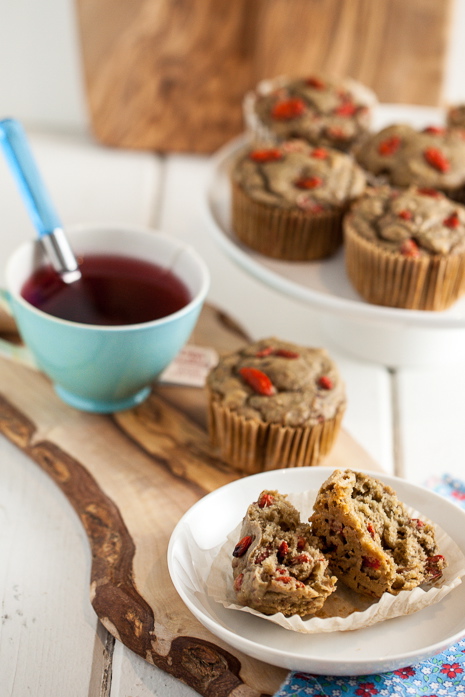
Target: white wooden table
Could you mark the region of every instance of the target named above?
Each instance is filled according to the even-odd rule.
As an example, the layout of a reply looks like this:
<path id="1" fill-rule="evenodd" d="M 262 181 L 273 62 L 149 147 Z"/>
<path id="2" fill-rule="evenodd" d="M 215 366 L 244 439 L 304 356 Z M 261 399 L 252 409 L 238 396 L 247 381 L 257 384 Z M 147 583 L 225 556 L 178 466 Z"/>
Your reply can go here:
<path id="1" fill-rule="evenodd" d="M 195 692 L 144 661 L 111 638 L 99 624 L 88 599 L 90 556 L 86 537 L 77 518 L 61 491 L 36 465 L 4 438 L 0 438 L 0 697 L 184 697 Z M 32 132 L 30 137 L 39 165 L 65 224 L 81 222 L 115 222 L 156 227 L 190 242 L 208 263 L 212 278 L 209 300 L 237 318 L 253 338 L 275 335 L 311 345 L 323 345 L 317 314 L 313 310 L 260 284 L 229 260 L 210 237 L 203 207 L 203 191 L 208 168 L 208 158 L 178 155 L 166 156 L 107 150 L 82 137 L 53 136 Z M 348 404 L 344 427 L 376 460 L 385 471 L 398 474 L 420 484 L 431 475 L 447 472 L 464 478 L 465 355 L 462 365 L 445 365 L 432 369 L 389 370 L 380 365 L 358 362 L 326 345 L 338 363 L 348 387 Z M 5 164 L 0 158 L 0 266 L 19 242 L 35 234 Z"/>

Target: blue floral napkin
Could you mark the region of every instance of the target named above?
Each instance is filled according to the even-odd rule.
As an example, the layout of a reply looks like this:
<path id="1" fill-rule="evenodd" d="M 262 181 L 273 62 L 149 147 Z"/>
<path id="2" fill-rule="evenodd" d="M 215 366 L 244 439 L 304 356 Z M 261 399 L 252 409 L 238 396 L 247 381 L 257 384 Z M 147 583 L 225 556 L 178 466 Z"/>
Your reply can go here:
<path id="1" fill-rule="evenodd" d="M 465 697 L 465 640 L 464 638 L 441 653 L 421 663 L 382 674 L 351 677 L 340 677 L 322 676 L 291 671 L 274 697 L 373 697 L 377 695 L 381 697 Z M 458 504 L 465 509 L 465 483 L 453 478 L 448 475 L 429 480 L 426 485 L 433 490 Z"/>

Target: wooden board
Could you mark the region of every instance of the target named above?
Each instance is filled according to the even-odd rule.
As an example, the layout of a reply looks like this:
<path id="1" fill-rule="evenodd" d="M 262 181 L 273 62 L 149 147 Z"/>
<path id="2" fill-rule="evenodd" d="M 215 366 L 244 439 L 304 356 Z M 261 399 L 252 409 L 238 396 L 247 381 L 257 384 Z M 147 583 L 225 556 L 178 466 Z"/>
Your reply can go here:
<path id="1" fill-rule="evenodd" d="M 80 518 L 88 537 L 92 556 L 90 590 L 92 606 L 106 629 L 134 652 L 191 686 L 201 695 L 257 697 L 276 692 L 287 672 L 247 657 L 216 638 L 198 623 L 176 593 L 169 576 L 166 557 L 168 541 L 175 524 L 187 509 L 206 493 L 236 479 L 237 475 L 216 458 L 210 447 L 205 427 L 205 395 L 203 389 L 159 386 L 144 404 L 111 417 L 78 412 L 59 401 L 47 379 L 41 373 L 0 358 L 0 431 L 41 467 L 59 486 Z M 214 347 L 221 352 L 233 350 L 243 344 L 246 338 L 239 326 L 213 307 L 206 306 L 192 338 L 193 343 Z M 343 430 L 332 452 L 323 464 L 379 469 L 366 452 Z"/>
<path id="2" fill-rule="evenodd" d="M 337 75 L 350 75 L 373 88 L 382 102 L 439 105 L 448 41 L 452 0 L 349 0 L 210 0 L 76 0 L 85 87 L 92 129 L 98 141 L 112 146 L 167 151 L 211 152 L 242 131 L 242 97 L 261 79 L 282 74 L 301 75 L 320 70 Z"/>

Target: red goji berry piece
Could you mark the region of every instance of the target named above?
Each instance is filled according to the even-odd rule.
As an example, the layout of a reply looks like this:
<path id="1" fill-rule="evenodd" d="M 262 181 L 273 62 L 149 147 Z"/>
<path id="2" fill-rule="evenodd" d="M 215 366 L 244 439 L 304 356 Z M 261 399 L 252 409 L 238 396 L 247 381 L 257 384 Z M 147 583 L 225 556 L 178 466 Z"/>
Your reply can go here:
<path id="1" fill-rule="evenodd" d="M 289 547 L 286 541 L 282 541 L 279 546 L 277 554 L 278 562 L 282 562 L 289 550 Z"/>
<path id="2" fill-rule="evenodd" d="M 276 580 L 281 582 L 284 583 L 288 583 L 292 580 L 290 576 L 281 576 L 276 579 Z"/>
<path id="3" fill-rule="evenodd" d="M 300 208 L 305 212 L 315 214 L 321 213 L 325 211 L 325 208 L 323 204 L 314 201 L 311 195 L 307 194 L 300 194 L 296 199 L 296 205 Z"/>
<path id="4" fill-rule="evenodd" d="M 333 382 L 329 376 L 325 375 L 322 375 L 318 380 L 318 384 L 321 388 L 329 390 L 333 388 Z"/>
<path id="5" fill-rule="evenodd" d="M 372 524 L 368 522 L 367 529 L 369 533 L 374 540 L 375 537 L 375 530 Z"/>
<path id="6" fill-rule="evenodd" d="M 398 218 L 399 217 L 404 220 L 412 220 L 413 216 L 413 212 L 407 209 L 403 209 L 405 210 L 401 210 L 398 214 Z"/>
<path id="7" fill-rule="evenodd" d="M 314 87 L 316 89 L 325 89 L 326 85 L 324 81 L 317 77 L 311 76 L 306 79 L 305 82 L 308 86 Z"/>
<path id="8" fill-rule="evenodd" d="M 294 359 L 299 358 L 300 354 L 297 352 L 290 350 L 282 348 L 274 350 L 274 355 L 290 359 Z"/>
<path id="9" fill-rule="evenodd" d="M 402 141 L 400 136 L 394 135 L 379 143 L 378 150 L 379 154 L 386 156 L 392 155 L 396 153 L 400 146 Z"/>
<path id="10" fill-rule="evenodd" d="M 375 569 L 379 569 L 381 567 L 381 563 L 378 559 L 371 557 L 366 556 L 362 557 L 362 565 L 371 568 Z"/>
<path id="11" fill-rule="evenodd" d="M 301 99 L 297 97 L 280 101 L 275 104 L 271 111 L 272 118 L 283 120 L 289 120 L 300 117 L 306 110 L 305 102 Z"/>
<path id="12" fill-rule="evenodd" d="M 395 154 L 399 148 L 401 144 L 401 140 L 400 136 L 394 135 L 384 140 L 379 143 L 378 148 L 378 153 L 384 156 L 387 156 Z"/>
<path id="13" fill-rule="evenodd" d="M 315 176 L 308 177 L 302 177 L 293 183 L 297 188 L 304 189 L 311 189 L 318 188 L 323 182 L 322 178 Z"/>
<path id="14" fill-rule="evenodd" d="M 450 170 L 450 162 L 441 150 L 433 147 L 429 147 L 424 151 L 423 155 L 426 162 L 432 167 L 438 171 L 444 173 Z"/>
<path id="15" fill-rule="evenodd" d="M 416 518 L 412 518 L 410 522 L 416 527 L 419 528 L 421 528 L 425 526 L 425 523 L 420 519 Z"/>
<path id="16" fill-rule="evenodd" d="M 260 498 L 258 502 L 258 506 L 261 508 L 267 507 L 273 504 L 274 500 L 274 497 L 270 494 L 263 494 Z"/>
<path id="17" fill-rule="evenodd" d="M 319 147 L 320 148 L 316 148 L 311 152 L 311 156 L 318 159 L 326 159 L 328 156 L 328 152 L 325 148 Z"/>
<path id="18" fill-rule="evenodd" d="M 334 112 L 336 115 L 344 117 L 349 117 L 355 114 L 357 110 L 357 106 L 353 102 L 349 101 L 346 101 L 335 108 Z"/>
<path id="19" fill-rule="evenodd" d="M 310 562 L 310 558 L 305 554 L 300 554 L 290 559 L 289 564 L 293 566 L 298 564 Z"/>
<path id="20" fill-rule="evenodd" d="M 440 567 L 444 561 L 444 556 L 439 554 L 431 557 L 427 557 L 425 564 L 425 570 L 427 574 L 431 576 L 431 580 L 435 580 L 442 575 L 442 570 Z"/>
<path id="21" fill-rule="evenodd" d="M 306 544 L 306 542 L 305 538 L 301 537 L 298 537 L 297 542 L 297 549 L 300 550 L 304 548 Z"/>
<path id="22" fill-rule="evenodd" d="M 255 356 L 258 357 L 265 357 L 271 355 L 274 351 L 275 350 L 271 347 L 266 347 L 256 352 Z"/>
<path id="23" fill-rule="evenodd" d="M 330 126 L 325 129 L 325 131 L 328 137 L 334 140 L 341 140 L 343 141 L 348 139 L 349 135 L 342 127 L 334 126 Z"/>
<path id="24" fill-rule="evenodd" d="M 243 556 L 246 552 L 250 546 L 253 540 L 252 536 L 245 536 L 237 543 L 233 551 L 233 556 L 237 558 Z"/>
<path id="25" fill-rule="evenodd" d="M 250 367 L 243 367 L 239 369 L 239 373 L 247 384 L 257 393 L 264 396 L 271 396 L 276 394 L 276 389 L 268 376 L 262 371 L 256 368 Z"/>
<path id="26" fill-rule="evenodd" d="M 431 125 L 432 126 L 428 126 L 423 129 L 423 132 L 430 134 L 437 135 L 443 135 L 445 132 L 445 128 L 443 127 Z"/>
<path id="27" fill-rule="evenodd" d="M 422 187 L 417 189 L 417 193 L 421 195 L 429 196 L 433 198 L 437 198 L 441 196 L 442 194 L 437 190 L 432 188 L 426 187 Z"/>
<path id="28" fill-rule="evenodd" d="M 255 559 L 255 564 L 260 564 L 271 555 L 271 550 L 268 549 L 263 551 L 260 554 L 259 553 Z"/>
<path id="29" fill-rule="evenodd" d="M 244 574 L 242 573 L 240 573 L 236 578 L 234 581 L 234 589 L 235 591 L 239 591 L 241 587 L 243 582 Z"/>
<path id="30" fill-rule="evenodd" d="M 411 258 L 415 258 L 419 257 L 420 253 L 419 247 L 416 242 L 412 239 L 408 239 L 403 241 L 401 245 L 400 250 L 401 254 L 407 257 Z"/>
<path id="31" fill-rule="evenodd" d="M 249 158 L 253 161 L 259 163 L 263 163 L 275 161 L 282 159 L 282 152 L 277 148 L 266 148 L 254 150 L 249 154 Z"/>
<path id="32" fill-rule="evenodd" d="M 448 227 L 453 229 L 457 228 L 460 224 L 460 220 L 458 215 L 456 211 L 454 211 L 450 216 L 443 220 L 443 224 Z"/>

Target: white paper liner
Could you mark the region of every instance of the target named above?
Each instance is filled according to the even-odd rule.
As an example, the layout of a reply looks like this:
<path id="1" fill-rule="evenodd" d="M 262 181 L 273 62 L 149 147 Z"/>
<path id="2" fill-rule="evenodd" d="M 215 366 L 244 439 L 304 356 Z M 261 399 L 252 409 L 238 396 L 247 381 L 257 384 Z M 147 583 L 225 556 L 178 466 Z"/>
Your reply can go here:
<path id="1" fill-rule="evenodd" d="M 339 582 L 337 590 L 328 598 L 319 615 L 304 620 L 299 616 L 285 617 L 281 612 L 268 616 L 246 606 L 237 604 L 236 596 L 232 587 L 233 579 L 231 562 L 233 550 L 241 530 L 242 522 L 229 534 L 225 543 L 209 550 L 201 550 L 192 538 L 190 550 L 197 573 L 197 578 L 193 581 L 198 592 L 209 596 L 226 608 L 250 613 L 281 626 L 289 630 L 309 634 L 314 633 L 356 630 L 395 617 L 411 614 L 440 601 L 461 582 L 461 578 L 465 573 L 465 557 L 458 546 L 447 533 L 434 524 L 439 552 L 444 555 L 448 563 L 441 579 L 433 586 L 418 587 L 409 591 L 401 591 L 397 596 L 386 593 L 378 600 L 359 595 Z M 313 511 L 313 503 L 318 491 L 312 490 L 296 494 L 289 494 L 288 499 L 300 512 L 302 521 L 306 521 Z M 412 508 L 407 507 L 410 516 L 430 522 L 425 516 Z"/>

